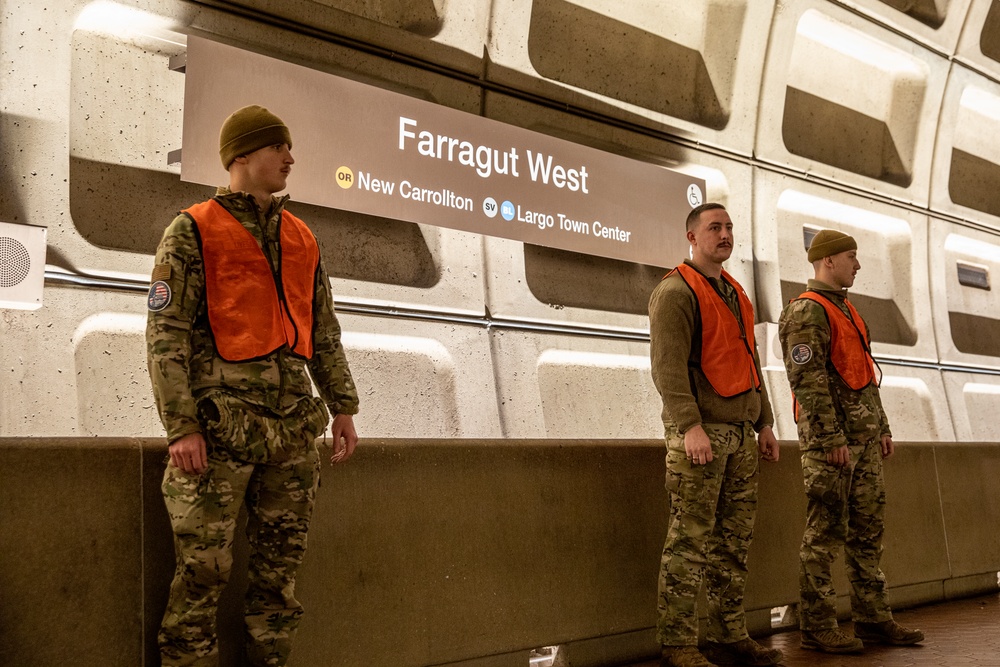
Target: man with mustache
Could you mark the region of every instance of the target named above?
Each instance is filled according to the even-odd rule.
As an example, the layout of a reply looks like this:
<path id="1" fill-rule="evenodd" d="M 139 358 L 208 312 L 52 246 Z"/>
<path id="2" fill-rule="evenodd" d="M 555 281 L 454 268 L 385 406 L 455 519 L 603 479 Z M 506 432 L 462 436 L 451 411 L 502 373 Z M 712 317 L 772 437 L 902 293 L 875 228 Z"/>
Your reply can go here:
<path id="1" fill-rule="evenodd" d="M 806 291 L 786 306 L 779 319 L 779 334 L 787 375 L 796 403 L 796 416 L 807 499 L 807 522 L 800 551 L 800 623 L 802 647 L 828 653 L 860 653 L 867 642 L 906 646 L 923 640 L 923 632 L 905 628 L 894 621 L 886 596 L 887 584 L 880 567 L 886 498 L 882 462 L 895 452 L 892 437 L 879 394 L 879 374 L 871 354 L 869 328 L 846 296 L 860 267 L 855 238 L 841 232 L 829 229 L 818 232 L 809 246 L 808 259 L 814 266 L 815 278 L 808 281 Z M 850 582 L 854 637 L 839 630 L 836 613 L 836 596 L 830 569 L 842 545 L 845 549 L 845 562 Z"/>
<path id="2" fill-rule="evenodd" d="M 216 607 L 231 570 L 234 535 L 240 508 L 246 506 L 249 549 L 248 586 L 245 603 L 245 657 L 252 666 L 285 666 L 303 609 L 295 597 L 295 579 L 303 557 L 321 467 L 315 441 L 333 416 L 333 463 L 349 459 L 358 441 L 352 417 L 358 410 L 358 398 L 341 341 L 341 335 L 317 241 L 307 226 L 284 208 L 289 196 L 280 197 L 293 164 L 290 132 L 282 120 L 261 106 L 239 108 L 224 121 L 220 134 L 220 159 L 229 174 L 229 187 L 220 187 L 213 198 L 184 210 L 168 227 L 158 247 L 148 300 L 147 353 L 155 400 L 169 440 L 169 456 L 161 487 L 174 534 L 177 565 L 158 638 L 163 666 L 217 666 Z M 322 398 L 313 396 L 313 382 Z"/>
<path id="3" fill-rule="evenodd" d="M 780 651 L 764 647 L 748 636 L 743 607 L 748 552 L 757 506 L 758 450 L 765 460 L 777 461 L 780 453 L 772 430 L 773 418 L 755 346 L 753 306 L 742 288 L 722 267 L 733 251 L 733 223 L 723 205 L 709 202 L 692 210 L 686 220 L 686 235 L 691 247 L 691 258 L 672 271 L 656 286 L 649 301 L 651 372 L 662 399 L 666 447 L 666 487 L 670 495 L 670 520 L 659 571 L 658 638 L 663 648 L 663 665 L 673 667 L 710 667 L 716 664 L 776 665 L 783 659 Z M 707 640 L 703 655 L 698 648 L 698 615 L 695 601 L 704 580 L 709 602 Z"/>

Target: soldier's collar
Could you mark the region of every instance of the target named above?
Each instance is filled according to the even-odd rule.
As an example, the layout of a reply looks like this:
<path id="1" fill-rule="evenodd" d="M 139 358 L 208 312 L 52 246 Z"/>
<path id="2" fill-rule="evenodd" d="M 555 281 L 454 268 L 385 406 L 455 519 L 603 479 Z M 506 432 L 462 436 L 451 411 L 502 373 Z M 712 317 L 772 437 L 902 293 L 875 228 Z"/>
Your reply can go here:
<path id="1" fill-rule="evenodd" d="M 807 284 L 807 289 L 810 290 L 827 292 L 846 297 L 847 295 L 847 288 L 837 288 L 814 278 L 812 279 L 808 279 Z"/>
<path id="2" fill-rule="evenodd" d="M 247 193 L 241 192 L 234 192 L 227 186 L 218 186 L 215 197 L 225 199 L 233 205 L 239 210 L 250 210 L 250 197 Z M 272 196 L 264 213 L 268 215 L 281 210 L 290 197 L 286 194 L 280 197 Z M 262 202 L 257 202 L 258 206 L 261 206 Z"/>

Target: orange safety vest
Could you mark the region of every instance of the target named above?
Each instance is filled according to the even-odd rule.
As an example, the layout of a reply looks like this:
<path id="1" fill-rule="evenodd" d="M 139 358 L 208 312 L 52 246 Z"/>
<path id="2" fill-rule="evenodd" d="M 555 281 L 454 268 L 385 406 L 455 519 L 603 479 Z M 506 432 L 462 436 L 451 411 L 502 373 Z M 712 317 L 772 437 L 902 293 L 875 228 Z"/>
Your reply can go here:
<path id="1" fill-rule="evenodd" d="M 736 289 L 739 303 L 740 319 L 736 317 L 723 298 L 700 272 L 686 264 L 681 264 L 667 275 L 677 272 L 695 295 L 700 316 L 701 340 L 700 369 L 716 393 L 726 399 L 761 387 L 761 382 L 754 359 L 754 315 L 752 305 L 741 286 L 726 271 L 722 270 L 722 278 Z"/>
<path id="2" fill-rule="evenodd" d="M 868 342 L 868 333 L 864 321 L 849 300 L 844 299 L 851 317 L 847 315 L 827 297 L 817 292 L 809 290 L 801 294 L 798 298 L 811 300 L 821 305 L 826 312 L 831 328 L 831 343 L 830 358 L 837 373 L 852 390 L 859 391 L 876 381 L 875 365 Z"/>
<path id="3" fill-rule="evenodd" d="M 313 313 L 316 274 L 319 264 L 319 248 L 314 236 L 305 223 L 285 210 L 278 225 L 281 246 L 279 280 L 273 272 L 269 261 L 254 235 L 218 202 L 212 199 L 184 210 L 193 221 L 204 264 L 208 317 L 217 352 L 225 361 L 240 362 L 264 357 L 286 345 L 297 355 L 309 359 L 313 353 Z"/>

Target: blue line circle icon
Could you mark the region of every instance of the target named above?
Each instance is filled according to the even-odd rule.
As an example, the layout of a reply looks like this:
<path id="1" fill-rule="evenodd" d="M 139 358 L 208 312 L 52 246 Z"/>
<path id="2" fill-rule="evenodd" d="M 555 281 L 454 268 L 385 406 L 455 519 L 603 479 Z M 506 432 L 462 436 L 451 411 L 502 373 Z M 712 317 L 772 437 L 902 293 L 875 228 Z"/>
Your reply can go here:
<path id="1" fill-rule="evenodd" d="M 506 221 L 510 221 L 514 218 L 515 214 L 515 207 L 513 203 L 506 199 L 501 205 L 501 215 Z"/>

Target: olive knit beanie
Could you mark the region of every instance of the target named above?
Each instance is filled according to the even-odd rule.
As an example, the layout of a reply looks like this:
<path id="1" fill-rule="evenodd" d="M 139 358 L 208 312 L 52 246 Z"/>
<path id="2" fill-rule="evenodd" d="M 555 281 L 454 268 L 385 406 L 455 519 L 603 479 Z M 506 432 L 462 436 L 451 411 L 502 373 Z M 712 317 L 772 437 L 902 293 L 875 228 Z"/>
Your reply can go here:
<path id="1" fill-rule="evenodd" d="M 245 155 L 264 147 L 284 143 L 291 145 L 290 133 L 282 120 L 263 107 L 255 105 L 250 105 L 237 110 L 228 117 L 223 124 L 220 133 L 220 156 L 224 167 L 228 170 L 231 164 L 237 157 Z"/>
<path id="2" fill-rule="evenodd" d="M 852 237 L 842 232 L 830 229 L 824 229 L 817 233 L 812 240 L 808 250 L 808 261 L 811 263 L 832 255 L 851 250 L 856 250 L 858 246 L 856 240 Z"/>

